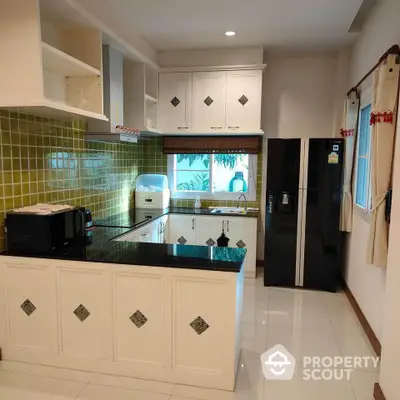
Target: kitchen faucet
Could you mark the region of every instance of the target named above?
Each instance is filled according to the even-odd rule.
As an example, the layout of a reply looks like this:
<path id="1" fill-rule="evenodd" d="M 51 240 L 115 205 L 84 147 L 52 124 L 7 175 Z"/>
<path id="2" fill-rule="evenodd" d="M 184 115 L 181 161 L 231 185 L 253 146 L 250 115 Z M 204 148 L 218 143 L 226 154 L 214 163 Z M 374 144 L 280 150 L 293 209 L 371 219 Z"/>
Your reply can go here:
<path id="1" fill-rule="evenodd" d="M 239 208 L 241 198 L 243 197 L 245 202 L 245 206 L 244 208 L 246 212 L 247 210 L 247 199 L 244 193 L 241 193 L 241 194 L 237 200 L 237 203 L 236 207 Z"/>

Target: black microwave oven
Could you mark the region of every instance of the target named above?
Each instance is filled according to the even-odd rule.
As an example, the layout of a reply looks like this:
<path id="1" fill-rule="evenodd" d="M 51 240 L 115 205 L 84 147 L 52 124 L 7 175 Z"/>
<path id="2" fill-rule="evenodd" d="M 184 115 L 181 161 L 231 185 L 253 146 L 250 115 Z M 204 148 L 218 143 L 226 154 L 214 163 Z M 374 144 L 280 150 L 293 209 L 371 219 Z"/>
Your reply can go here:
<path id="1" fill-rule="evenodd" d="M 69 210 L 48 214 L 39 214 L 16 212 L 8 212 L 5 219 L 6 231 L 7 251 L 12 254 L 36 254 L 43 255 L 50 254 L 64 246 L 71 245 L 79 241 L 91 234 L 91 230 L 92 220 L 90 211 L 82 208 Z"/>

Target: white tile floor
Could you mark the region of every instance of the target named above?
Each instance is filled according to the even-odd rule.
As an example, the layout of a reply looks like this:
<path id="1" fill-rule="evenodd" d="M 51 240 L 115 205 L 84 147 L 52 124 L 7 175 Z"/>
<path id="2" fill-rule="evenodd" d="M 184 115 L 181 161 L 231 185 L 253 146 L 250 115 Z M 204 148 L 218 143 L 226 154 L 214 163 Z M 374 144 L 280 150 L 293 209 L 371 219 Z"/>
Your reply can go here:
<path id="1" fill-rule="evenodd" d="M 378 380 L 378 370 L 371 367 L 354 371 L 351 375 L 350 381 L 304 381 L 298 371 L 292 381 L 277 382 L 264 380 L 261 369 L 260 354 L 276 344 L 282 344 L 297 358 L 304 356 L 375 356 L 373 351 L 361 327 L 344 294 L 333 294 L 318 292 L 263 287 L 262 278 L 255 280 L 246 280 L 244 299 L 243 334 L 243 351 L 236 389 L 234 393 L 129 378 L 119 377 L 16 363 L 4 361 L 0 363 L 0 400 L 58 400 L 75 398 L 93 400 L 269 400 L 372 400 L 373 384 Z"/>

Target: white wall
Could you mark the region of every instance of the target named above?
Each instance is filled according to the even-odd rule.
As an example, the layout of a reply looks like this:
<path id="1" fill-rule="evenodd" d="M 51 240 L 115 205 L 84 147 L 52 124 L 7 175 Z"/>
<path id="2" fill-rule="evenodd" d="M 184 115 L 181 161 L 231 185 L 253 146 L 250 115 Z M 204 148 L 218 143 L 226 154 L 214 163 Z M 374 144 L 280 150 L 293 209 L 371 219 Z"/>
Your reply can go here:
<path id="1" fill-rule="evenodd" d="M 346 280 L 351 290 L 379 340 L 383 341 L 383 311 L 385 302 L 386 280 L 386 270 L 375 267 L 366 263 L 366 251 L 370 226 L 368 221 L 355 212 L 354 217 L 354 227 L 348 243 L 348 268 Z M 400 2 L 393 0 L 384 0 L 376 6 L 363 28 L 362 32 L 352 52 L 350 70 L 351 84 L 354 85 L 378 60 L 381 55 L 392 45 L 400 42 L 400 25 L 398 20 L 400 13 Z"/>
<path id="2" fill-rule="evenodd" d="M 335 105 L 337 58 L 335 53 L 310 56 L 284 56 L 277 55 L 267 56 L 265 60 L 267 67 L 264 77 L 263 88 L 263 128 L 267 137 L 293 138 L 332 137 Z"/>
<path id="3" fill-rule="evenodd" d="M 399 266 L 400 248 L 398 241 L 400 234 L 400 200 L 399 196 L 400 180 L 400 141 L 397 141 L 395 159 L 394 192 L 387 272 L 387 278 L 385 271 L 365 263 L 365 250 L 368 238 L 369 224 L 356 215 L 354 217 L 354 229 L 350 239 L 349 256 L 348 284 L 375 332 L 380 340 L 383 348 L 380 383 L 387 400 L 397 400 L 399 396 L 398 383 L 400 379 L 400 370 L 399 366 L 400 354 L 400 348 L 398 340 L 400 336 L 400 270 Z M 351 65 L 351 79 L 353 84 L 357 82 L 377 61 L 382 54 L 392 45 L 400 42 L 400 26 L 399 22 L 400 10 L 400 2 L 396 0 L 383 0 L 375 8 L 365 25 L 353 51 Z"/>
<path id="4" fill-rule="evenodd" d="M 262 64 L 263 60 L 263 47 L 248 47 L 246 48 L 224 49 L 198 50 L 172 51 L 166 51 L 158 53 L 158 63 L 161 68 L 178 67 L 189 67 L 212 66 L 245 65 L 258 64 Z"/>

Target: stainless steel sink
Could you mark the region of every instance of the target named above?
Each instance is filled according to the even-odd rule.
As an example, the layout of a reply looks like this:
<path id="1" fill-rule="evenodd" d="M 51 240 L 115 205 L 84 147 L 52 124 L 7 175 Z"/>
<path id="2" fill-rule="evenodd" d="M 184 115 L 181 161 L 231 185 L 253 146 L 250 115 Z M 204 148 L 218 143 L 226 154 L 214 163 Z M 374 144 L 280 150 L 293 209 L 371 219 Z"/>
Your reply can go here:
<path id="1" fill-rule="evenodd" d="M 218 207 L 220 208 L 216 208 L 211 211 L 212 214 L 240 214 L 244 215 L 247 214 L 247 210 L 245 208 L 239 207 Z"/>

